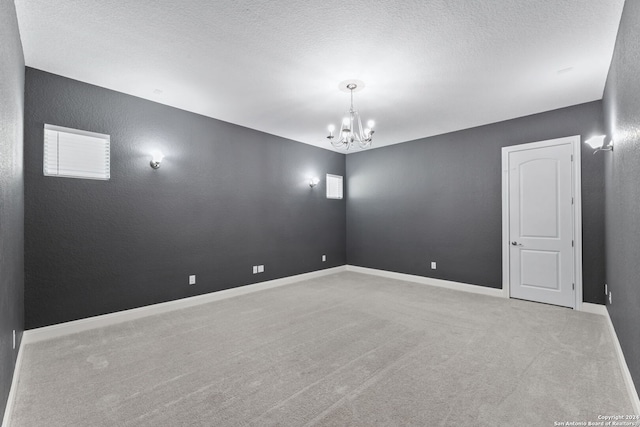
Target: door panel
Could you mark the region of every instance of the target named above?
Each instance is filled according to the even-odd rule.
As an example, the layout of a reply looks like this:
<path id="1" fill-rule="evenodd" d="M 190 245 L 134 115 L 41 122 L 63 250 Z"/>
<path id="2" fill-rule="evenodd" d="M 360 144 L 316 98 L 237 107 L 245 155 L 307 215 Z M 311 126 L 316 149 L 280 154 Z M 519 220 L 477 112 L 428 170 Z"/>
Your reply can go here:
<path id="1" fill-rule="evenodd" d="M 534 287 L 558 290 L 560 282 L 558 273 L 560 270 L 560 254 L 556 251 L 538 251 L 521 249 L 520 253 L 521 277 L 521 285 L 525 287 Z"/>
<path id="2" fill-rule="evenodd" d="M 572 176 L 572 144 L 562 144 L 554 146 L 509 152 L 509 187 L 510 293 L 512 297 L 575 308 L 573 235 Z"/>
<path id="3" fill-rule="evenodd" d="M 558 237 L 558 201 L 560 196 L 558 192 L 558 159 L 541 158 L 525 162 L 519 167 L 520 189 L 520 211 L 521 235 L 528 237 Z"/>

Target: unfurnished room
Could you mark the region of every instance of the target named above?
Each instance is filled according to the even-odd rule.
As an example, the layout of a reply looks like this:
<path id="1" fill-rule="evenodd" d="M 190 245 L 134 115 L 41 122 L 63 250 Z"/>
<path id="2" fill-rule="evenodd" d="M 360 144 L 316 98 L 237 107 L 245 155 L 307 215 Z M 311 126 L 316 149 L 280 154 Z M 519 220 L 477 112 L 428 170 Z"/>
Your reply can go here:
<path id="1" fill-rule="evenodd" d="M 0 0 L 0 415 L 2 427 L 127 426 L 640 426 L 640 0 L 323 1 L 203 0 Z"/>

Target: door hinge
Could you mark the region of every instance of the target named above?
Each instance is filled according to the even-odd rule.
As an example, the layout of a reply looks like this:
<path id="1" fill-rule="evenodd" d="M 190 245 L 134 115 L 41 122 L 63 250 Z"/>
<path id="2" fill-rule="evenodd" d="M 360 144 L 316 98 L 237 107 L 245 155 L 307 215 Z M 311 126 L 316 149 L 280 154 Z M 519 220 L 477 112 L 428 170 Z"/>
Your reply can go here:
<path id="1" fill-rule="evenodd" d="M 575 290 L 575 283 L 572 283 L 572 290 Z"/>
<path id="2" fill-rule="evenodd" d="M 574 203 L 574 199 L 572 196 L 571 201 L 572 206 Z"/>
<path id="3" fill-rule="evenodd" d="M 574 157 L 573 159 L 573 155 L 571 155 L 571 161 L 573 161 Z"/>

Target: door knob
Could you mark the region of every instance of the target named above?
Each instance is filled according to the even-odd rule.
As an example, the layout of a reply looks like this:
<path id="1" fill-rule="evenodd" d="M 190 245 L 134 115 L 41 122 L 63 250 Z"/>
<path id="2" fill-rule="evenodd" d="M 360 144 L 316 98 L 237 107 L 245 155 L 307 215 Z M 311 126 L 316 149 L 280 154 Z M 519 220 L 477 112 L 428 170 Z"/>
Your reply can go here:
<path id="1" fill-rule="evenodd" d="M 516 246 L 523 246 L 523 245 L 515 241 L 513 241 L 512 240 L 511 245 Z"/>

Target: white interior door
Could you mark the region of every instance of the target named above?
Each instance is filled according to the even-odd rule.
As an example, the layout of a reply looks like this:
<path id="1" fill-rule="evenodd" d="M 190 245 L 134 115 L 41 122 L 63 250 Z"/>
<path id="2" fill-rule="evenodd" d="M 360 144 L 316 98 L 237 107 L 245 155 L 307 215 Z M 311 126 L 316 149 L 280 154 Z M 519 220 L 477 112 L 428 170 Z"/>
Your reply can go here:
<path id="1" fill-rule="evenodd" d="M 575 279 L 573 185 L 573 145 L 565 142 L 554 145 L 508 152 L 509 229 L 509 280 L 511 297 L 576 308 Z"/>

